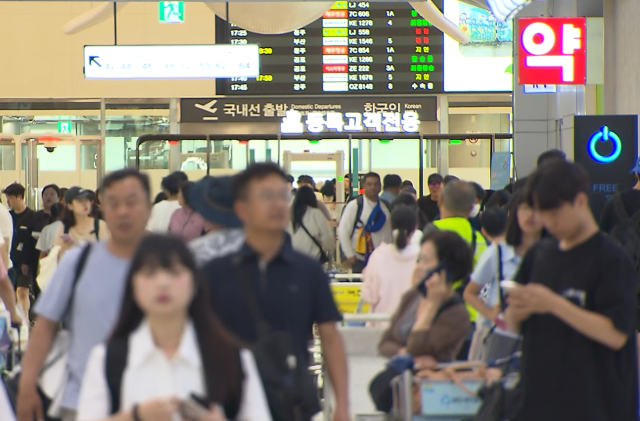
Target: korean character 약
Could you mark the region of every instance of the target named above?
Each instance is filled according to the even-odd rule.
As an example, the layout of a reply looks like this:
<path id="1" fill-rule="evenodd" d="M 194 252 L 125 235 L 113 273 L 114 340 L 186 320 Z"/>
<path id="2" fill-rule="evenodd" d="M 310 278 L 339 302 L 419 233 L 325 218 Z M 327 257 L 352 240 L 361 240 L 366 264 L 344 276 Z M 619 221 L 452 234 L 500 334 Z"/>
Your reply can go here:
<path id="1" fill-rule="evenodd" d="M 276 110 L 273 104 L 271 103 L 266 103 L 263 107 L 263 113 L 265 117 L 275 117 L 275 112 Z"/>
<path id="2" fill-rule="evenodd" d="M 373 129 L 378 132 L 382 132 L 382 116 L 380 113 L 376 113 L 365 112 L 363 115 L 363 123 L 365 127 L 369 129 Z"/>
<path id="3" fill-rule="evenodd" d="M 276 112 L 278 117 L 283 117 L 285 116 L 288 109 L 288 105 L 286 104 L 276 104 L 275 106 Z"/>
<path id="4" fill-rule="evenodd" d="M 281 133 L 287 133 L 300 134 L 304 132 L 302 120 L 302 115 L 299 111 L 293 110 L 288 110 L 286 114 L 281 123 L 280 129 Z"/>
<path id="5" fill-rule="evenodd" d="M 308 131 L 312 133 L 320 133 L 324 131 L 325 122 L 324 115 L 320 112 L 312 112 L 307 115 L 306 123 Z"/>
<path id="6" fill-rule="evenodd" d="M 236 105 L 234 104 L 224 104 L 224 114 L 234 117 L 236 116 Z"/>
<path id="7" fill-rule="evenodd" d="M 261 105 L 259 104 L 251 104 L 249 107 L 249 115 L 252 117 L 259 117 L 260 115 L 260 111 Z"/>
<path id="8" fill-rule="evenodd" d="M 402 126 L 402 130 L 407 133 L 414 133 L 419 131 L 420 122 L 418 113 L 414 111 L 410 111 L 403 113 L 401 124 Z"/>
<path id="9" fill-rule="evenodd" d="M 364 130 L 362 123 L 363 115 L 360 113 L 352 112 L 344 113 L 347 120 L 347 124 L 343 127 L 345 131 L 353 131 L 360 132 Z"/>
<path id="10" fill-rule="evenodd" d="M 342 132 L 344 125 L 343 117 L 342 113 L 336 112 L 328 112 L 326 116 L 326 128 L 331 130 L 332 129 L 337 131 Z"/>
<path id="11" fill-rule="evenodd" d="M 400 117 L 400 113 L 384 112 L 386 113 L 382 113 L 382 119 L 383 119 L 382 123 L 384 126 L 385 132 L 400 132 L 400 125 L 401 121 Z"/>

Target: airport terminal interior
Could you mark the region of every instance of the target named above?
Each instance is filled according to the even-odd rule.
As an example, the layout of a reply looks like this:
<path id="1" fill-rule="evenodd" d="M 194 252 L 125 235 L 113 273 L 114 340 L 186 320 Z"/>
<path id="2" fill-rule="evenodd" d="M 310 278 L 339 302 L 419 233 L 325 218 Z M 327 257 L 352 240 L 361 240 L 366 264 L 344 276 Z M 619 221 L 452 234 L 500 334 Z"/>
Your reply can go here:
<path id="1" fill-rule="evenodd" d="M 4 63 L 0 68 L 0 188 L 21 184 L 26 206 L 37 211 L 47 208 L 43 187 L 53 185 L 98 191 L 106 175 L 130 167 L 149 175 L 152 198 L 167 192 L 165 181 L 178 171 L 197 184 L 203 179 L 237 175 L 256 163 L 275 162 L 290 178 L 293 194 L 310 185 L 328 210 L 331 248 L 324 265 L 336 304 L 344 320 L 339 325 L 348 358 L 349 418 L 355 421 L 394 419 L 422 421 L 514 421 L 504 415 L 482 418 L 479 413 L 487 404 L 476 393 L 485 382 L 449 374 L 419 380 L 416 369 L 386 380 L 393 408 L 381 411 L 371 383 L 388 364 L 389 358 L 380 354 L 379 343 L 400 320 L 392 320 L 393 308 L 382 310 L 363 289 L 367 270 L 354 270 L 340 237 L 341 218 L 357 195 L 371 201 L 367 187 L 372 173 L 377 173 L 389 225 L 393 222 L 396 196 L 408 194 L 429 224 L 444 215 L 441 199 L 451 178 L 475 188 L 470 220 L 492 214 L 488 203 L 502 194 L 519 200 L 515 205 L 502 204 L 505 227 L 522 217 L 517 186 L 541 168 L 537 159 L 549 150 L 582 167 L 589 178 L 588 205 L 598 225 L 619 192 L 640 186 L 637 117 L 640 107 L 640 50 L 634 47 L 640 39 L 638 0 L 473 0 L 380 1 L 0 1 L 0 39 L 5 40 Z M 309 369 L 323 406 L 315 420 L 348 421 L 333 415 L 337 405 L 319 337 L 316 332 Z M 480 313 L 465 341 L 470 360 L 476 346 L 488 348 L 486 340 L 501 324 L 488 320 L 491 331 L 478 340 L 485 317 Z M 0 365 L 8 380 L 23 351 L 3 344 L 0 334 Z M 596 421 L 638 421 L 637 401 L 634 419 L 595 406 Z M 480 254 L 475 238 L 476 231 L 491 244 L 484 224 L 471 230 L 475 268 Z M 545 420 L 585 420 L 569 410 L 548 415 Z M 473 315 L 477 313 L 464 285 L 456 293 Z M 639 233 L 637 209 L 627 209 L 630 230 Z M 27 347 L 30 327 L 18 328 L 18 347 Z M 598 319 L 592 323 L 623 329 L 627 325 Z M 488 269 L 500 289 L 498 308 L 504 299 L 496 269 Z M 533 352 L 525 334 L 525 341 L 511 351 Z M 427 200 L 439 217 L 424 215 Z M 597 334 L 585 334 L 580 341 L 600 341 Z M 587 293 L 586 304 L 605 305 Z M 621 310 L 602 310 L 605 316 L 618 317 Z M 62 421 L 99 421 L 69 417 L 63 412 Z M 495 293 L 478 287 L 475 298 Z M 307 421 L 303 418 L 272 418 L 276 421 Z M 271 420 L 254 414 L 243 421 Z M 406 336 L 416 322 L 415 307 Z M 388 233 L 396 239 L 403 224 Z M 163 421 L 134 416 L 133 421 Z M 396 305 L 404 291 L 394 291 Z M 9 207 L 8 189 L 1 202 Z M 555 336 L 572 323 L 554 329 Z M 464 367 L 462 373 L 476 372 L 474 367 Z M 393 360 L 407 352 L 405 344 Z M 640 249 L 640 234 L 633 244 Z M 636 343 L 635 331 L 627 340 Z M 541 235 L 555 237 L 551 229 Z"/>

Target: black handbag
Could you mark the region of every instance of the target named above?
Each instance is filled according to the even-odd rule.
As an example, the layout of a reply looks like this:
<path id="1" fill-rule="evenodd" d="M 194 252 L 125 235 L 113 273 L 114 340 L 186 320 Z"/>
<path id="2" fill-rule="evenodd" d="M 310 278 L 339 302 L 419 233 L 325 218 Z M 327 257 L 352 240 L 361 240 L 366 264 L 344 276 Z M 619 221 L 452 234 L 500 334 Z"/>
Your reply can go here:
<path id="1" fill-rule="evenodd" d="M 234 262 L 238 276 L 238 282 L 245 295 L 249 310 L 256 324 L 257 341 L 251 346 L 263 384 L 273 421 L 308 421 L 321 410 L 317 389 L 308 369 L 296 355 L 293 339 L 289 333 L 284 331 L 274 331 L 266 320 L 262 310 L 259 306 L 256 294 L 244 274 L 241 257 L 237 254 Z"/>

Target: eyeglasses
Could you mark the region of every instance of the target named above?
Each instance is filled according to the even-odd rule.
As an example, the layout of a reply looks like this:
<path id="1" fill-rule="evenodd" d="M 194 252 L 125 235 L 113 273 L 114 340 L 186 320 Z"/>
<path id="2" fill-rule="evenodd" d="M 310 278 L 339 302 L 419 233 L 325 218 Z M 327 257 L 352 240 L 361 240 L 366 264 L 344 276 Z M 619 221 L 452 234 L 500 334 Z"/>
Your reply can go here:
<path id="1" fill-rule="evenodd" d="M 287 202 L 287 203 L 291 201 L 292 196 L 290 191 L 279 192 L 266 190 L 263 190 L 258 193 L 256 197 L 261 201 L 273 203 L 279 201 Z"/>
<path id="2" fill-rule="evenodd" d="M 431 182 L 427 184 L 432 187 L 437 187 L 441 186 L 442 183 L 440 182 Z"/>

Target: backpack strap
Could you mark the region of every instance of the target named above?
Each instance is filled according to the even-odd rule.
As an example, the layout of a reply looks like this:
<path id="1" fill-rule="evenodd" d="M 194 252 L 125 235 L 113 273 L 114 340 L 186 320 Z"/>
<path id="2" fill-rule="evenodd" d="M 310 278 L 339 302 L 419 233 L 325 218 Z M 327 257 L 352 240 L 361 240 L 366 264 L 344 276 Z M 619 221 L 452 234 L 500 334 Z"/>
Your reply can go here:
<path id="1" fill-rule="evenodd" d="M 241 402 L 243 397 L 243 393 L 242 382 L 240 382 L 240 388 L 239 393 L 235 394 L 235 399 L 229 399 L 225 402 L 224 406 L 224 410 L 227 420 L 235 420 L 240 410 Z M 242 364 L 241 351 L 239 348 L 234 354 L 237 359 L 239 365 L 242 371 Z M 243 371 L 242 375 L 243 381 L 245 377 L 245 374 Z"/>
<path id="2" fill-rule="evenodd" d="M 92 244 L 87 244 L 83 249 L 76 265 L 71 290 L 72 292 L 69 301 L 66 313 L 66 317 L 70 314 L 72 310 L 75 297 L 75 291 L 80 278 L 82 275 L 91 250 Z M 63 322 L 62 324 L 64 325 L 67 323 Z"/>
<path id="3" fill-rule="evenodd" d="M 106 345 L 105 370 L 105 374 L 110 397 L 110 414 L 115 415 L 120 411 L 121 401 L 121 390 L 124 371 L 127 365 L 129 346 L 129 337 L 109 340 Z"/>
<path id="4" fill-rule="evenodd" d="M 361 215 L 362 217 L 364 203 L 364 199 L 362 195 L 360 195 L 354 200 L 356 200 L 357 206 L 357 210 L 356 217 L 354 221 L 353 228 L 351 233 L 351 237 L 353 237 L 353 235 L 356 231 L 359 223 L 363 223 L 360 221 Z"/>
<path id="5" fill-rule="evenodd" d="M 502 249 L 500 244 L 496 242 L 497 254 L 497 263 L 496 267 L 497 271 L 496 274 L 498 287 L 499 301 L 500 306 L 502 311 L 506 310 L 507 303 L 506 305 L 506 300 L 502 289 L 500 283 L 504 277 L 502 255 Z"/>
<path id="6" fill-rule="evenodd" d="M 99 236 L 100 228 L 100 219 L 96 217 L 94 219 L 94 228 L 93 232 L 95 236 L 98 241 L 100 240 Z"/>

